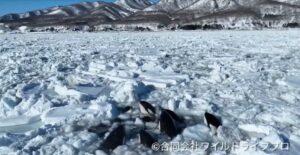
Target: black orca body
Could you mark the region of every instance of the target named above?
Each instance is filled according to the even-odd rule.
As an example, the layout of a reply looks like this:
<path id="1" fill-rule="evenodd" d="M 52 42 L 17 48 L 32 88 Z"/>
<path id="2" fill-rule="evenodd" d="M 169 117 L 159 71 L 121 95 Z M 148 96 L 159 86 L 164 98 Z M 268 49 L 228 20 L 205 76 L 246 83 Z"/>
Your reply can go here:
<path id="1" fill-rule="evenodd" d="M 112 151 L 120 145 L 124 145 L 123 144 L 125 140 L 125 129 L 123 125 L 119 125 L 119 126 L 109 133 L 109 134 L 106 138 L 101 145 L 101 147 L 104 151 L 108 152 Z"/>
<path id="2" fill-rule="evenodd" d="M 149 103 L 145 101 L 140 101 L 139 104 L 140 112 L 145 115 L 150 116 L 155 116 L 156 110 L 154 106 L 153 106 Z"/>
<path id="3" fill-rule="evenodd" d="M 143 116 L 145 117 L 141 117 L 141 119 L 144 123 L 151 122 L 155 122 L 155 118 L 147 116 Z"/>
<path id="4" fill-rule="evenodd" d="M 174 112 L 170 110 L 166 109 L 163 109 L 163 111 L 167 112 L 171 117 L 172 119 L 179 123 L 184 123 L 184 119 L 180 117 Z"/>
<path id="5" fill-rule="evenodd" d="M 149 134 L 149 133 L 144 130 L 141 130 L 139 133 L 139 140 L 141 144 L 147 147 L 151 148 L 153 143 L 157 142 L 158 141 Z"/>
<path id="6" fill-rule="evenodd" d="M 88 132 L 91 132 L 96 134 L 101 137 L 104 136 L 105 133 L 109 130 L 110 126 L 103 124 L 98 124 L 100 125 L 90 127 L 88 130 Z"/>
<path id="7" fill-rule="evenodd" d="M 127 106 L 125 107 L 119 108 L 120 113 L 126 113 L 130 111 L 131 109 L 132 111 L 132 107 L 131 106 Z"/>
<path id="8" fill-rule="evenodd" d="M 173 138 L 182 132 L 184 124 L 184 120 L 178 116 L 172 111 L 171 110 L 163 109 L 161 113 L 159 123 L 160 131 L 164 133 L 170 137 L 171 138 Z"/>
<path id="9" fill-rule="evenodd" d="M 222 126 L 222 124 L 221 120 L 214 115 L 206 112 L 205 113 L 204 117 L 205 116 L 206 123 L 209 128 L 211 127 L 211 125 L 215 127 L 216 129 L 220 126 Z"/>

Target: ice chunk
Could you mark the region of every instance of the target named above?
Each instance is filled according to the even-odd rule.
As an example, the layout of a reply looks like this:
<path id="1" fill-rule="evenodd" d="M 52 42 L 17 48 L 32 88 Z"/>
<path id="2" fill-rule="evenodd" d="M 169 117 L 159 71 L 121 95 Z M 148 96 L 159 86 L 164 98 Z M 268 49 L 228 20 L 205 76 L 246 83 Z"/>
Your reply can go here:
<path id="1" fill-rule="evenodd" d="M 0 133 L 6 132 L 17 133 L 21 133 L 35 129 L 39 128 L 42 125 L 41 120 L 39 115 L 37 116 L 31 116 L 33 117 L 25 116 L 12 117 L 10 118 L 0 119 Z"/>
<path id="2" fill-rule="evenodd" d="M 286 78 L 286 82 L 288 85 L 297 89 L 300 89 L 300 76 L 289 76 Z"/>
<path id="3" fill-rule="evenodd" d="M 261 140 L 264 142 L 266 142 L 272 145 L 278 145 L 283 144 L 284 140 L 281 138 L 283 137 L 281 137 L 275 132 L 270 132 L 272 133 L 268 133 L 270 134 L 268 135 Z"/>
<path id="4" fill-rule="evenodd" d="M 115 90 L 113 90 L 110 94 L 111 97 L 115 100 L 120 103 L 134 103 L 138 101 L 138 97 L 135 91 L 137 83 L 129 82 L 123 82 L 116 86 Z"/>
<path id="5" fill-rule="evenodd" d="M 101 71 L 107 71 L 112 70 L 114 66 L 111 66 L 110 64 L 99 62 L 91 62 L 89 65 L 89 71 L 93 73 L 99 73 Z"/>
<path id="6" fill-rule="evenodd" d="M 54 88 L 55 92 L 62 96 L 67 97 L 72 97 L 76 99 L 81 101 L 86 100 L 91 100 L 97 98 L 100 94 L 105 88 L 106 87 L 94 86 L 90 84 L 78 84 L 73 87 L 69 87 L 69 89 L 67 86 L 57 85 Z"/>
<path id="7" fill-rule="evenodd" d="M 37 151 L 35 150 L 39 149 L 39 147 L 46 143 L 47 143 L 47 139 L 46 137 L 38 136 L 32 139 L 28 142 L 27 143 L 24 148 L 25 149 L 29 151 Z"/>
<path id="8" fill-rule="evenodd" d="M 95 101 L 88 107 L 87 107 L 83 105 L 69 105 L 61 107 L 56 107 L 51 109 L 47 111 L 42 114 L 41 118 L 45 125 L 46 124 L 61 124 L 67 122 L 76 120 L 79 116 L 82 120 L 88 119 L 86 120 L 92 121 L 90 117 L 92 116 L 93 119 L 98 119 L 102 120 L 114 118 L 118 113 L 117 108 L 112 104 L 104 102 L 100 103 L 97 103 L 97 101 Z"/>
<path id="9" fill-rule="evenodd" d="M 224 126 L 220 126 L 217 130 L 217 136 L 220 140 L 229 144 L 233 142 L 237 142 L 241 140 L 243 136 L 242 135 L 238 128 L 228 127 Z"/>
<path id="10" fill-rule="evenodd" d="M 3 104 L 6 108 L 11 109 L 12 109 L 18 105 L 21 101 L 22 99 L 17 97 L 10 94 L 8 94 L 3 97 L 2 98 L 0 104 Z"/>
<path id="11" fill-rule="evenodd" d="M 182 135 L 185 141 L 192 140 L 203 141 L 201 142 L 205 141 L 209 141 L 211 140 L 211 136 L 209 135 L 210 131 L 210 130 L 207 126 L 200 124 L 199 125 L 191 126 L 192 127 L 187 127 L 187 128 L 183 130 Z"/>
<path id="12" fill-rule="evenodd" d="M 20 32 L 24 33 L 28 31 L 28 27 L 26 26 L 20 26 L 19 29 Z"/>
<path id="13" fill-rule="evenodd" d="M 83 94 L 78 91 L 77 91 L 73 89 L 69 89 L 65 86 L 57 85 L 54 87 L 55 92 L 62 96 L 69 97 L 73 97 L 77 99 L 80 99 L 81 98 Z"/>
<path id="14" fill-rule="evenodd" d="M 251 124 L 240 124 L 238 127 L 242 130 L 248 133 L 249 135 L 257 137 L 264 137 L 271 134 L 271 133 L 276 132 L 276 128 L 275 130 L 272 126 L 265 125 Z"/>
<path id="15" fill-rule="evenodd" d="M 101 94 L 106 87 L 96 86 L 94 86 L 90 84 L 79 84 L 77 85 L 76 85 L 74 89 L 84 94 L 89 95 L 95 98 Z"/>

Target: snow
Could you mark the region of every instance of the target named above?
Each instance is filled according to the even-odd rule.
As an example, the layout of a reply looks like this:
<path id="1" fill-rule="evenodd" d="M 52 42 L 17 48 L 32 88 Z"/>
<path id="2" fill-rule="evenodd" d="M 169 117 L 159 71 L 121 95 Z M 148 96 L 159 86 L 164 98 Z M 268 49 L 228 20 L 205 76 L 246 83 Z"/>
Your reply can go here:
<path id="1" fill-rule="evenodd" d="M 25 33 L 27 31 L 28 27 L 26 26 L 20 26 L 19 29 L 21 33 Z"/>
<path id="2" fill-rule="evenodd" d="M 215 150 L 204 151 L 200 153 L 223 154 L 298 154 L 300 144 L 300 110 L 299 105 L 300 97 L 300 52 L 300 33 L 298 29 L 288 30 L 240 31 L 209 31 L 139 32 L 65 33 L 30 33 L 18 34 L 6 33 L 0 35 L 0 154 L 18 153 L 31 154 L 105 154 L 98 148 L 103 138 L 86 130 L 90 127 L 103 123 L 107 123 L 116 118 L 132 117 L 127 115 L 120 115 L 119 107 L 130 106 L 137 107 L 140 100 L 148 101 L 154 105 L 170 109 L 187 118 L 192 118 L 187 128 L 172 141 L 179 142 L 190 140 L 213 142 L 266 143 L 273 145 L 277 143 L 289 143 L 289 151 L 279 150 L 272 152 L 264 150 L 260 144 L 257 150 L 245 150 L 241 148 L 229 151 Z M 112 152 L 119 154 L 149 154 L 153 153 L 150 149 L 144 148 L 133 138 Z M 207 111 L 221 117 L 223 125 L 214 132 L 204 124 L 203 115 Z M 139 126 L 143 124 L 140 118 L 132 118 L 130 127 Z M 133 116 L 138 115 L 137 111 L 133 111 Z"/>
<path id="3" fill-rule="evenodd" d="M 75 120 L 79 119 L 84 120 L 84 119 L 88 120 L 90 117 L 94 117 L 94 120 L 97 116 L 98 118 L 99 119 L 104 120 L 108 119 L 115 118 L 118 113 L 115 106 L 109 103 L 99 103 L 101 104 L 94 103 L 98 101 L 93 101 L 89 107 L 85 107 L 84 105 L 69 105 L 61 107 L 55 107 L 43 113 L 41 117 L 43 123 L 46 124 L 58 124 L 62 123 L 63 124 L 71 120 Z"/>
<path id="4" fill-rule="evenodd" d="M 128 10 L 133 11 L 133 12 L 140 11 L 152 5 L 151 4 L 148 0 L 118 0 L 114 3 L 125 8 Z"/>
<path id="5" fill-rule="evenodd" d="M 259 136 L 270 135 L 272 131 L 273 132 L 276 131 L 273 127 L 269 126 L 260 125 L 254 124 L 243 124 L 239 125 L 239 127 L 240 129 L 245 131 L 250 134 L 258 135 Z"/>
<path id="6" fill-rule="evenodd" d="M 24 132 L 32 130 L 37 129 L 41 126 L 42 122 L 41 124 L 40 116 L 34 116 L 30 117 L 22 116 L 18 116 L 18 117 L 2 119 L 0 119 L 0 133 L 10 132 L 13 133 L 24 133 Z"/>
<path id="7" fill-rule="evenodd" d="M 61 9 L 56 9 L 58 10 L 55 10 L 51 12 L 48 13 L 48 15 L 58 15 L 60 14 L 66 16 L 69 14 L 67 12 Z"/>
<path id="8" fill-rule="evenodd" d="M 210 132 L 208 127 L 204 125 L 200 124 L 201 125 L 198 125 L 186 128 L 183 132 L 182 135 L 182 139 L 183 137 L 185 141 L 191 140 L 206 141 L 211 141 L 211 137 L 208 133 Z"/>

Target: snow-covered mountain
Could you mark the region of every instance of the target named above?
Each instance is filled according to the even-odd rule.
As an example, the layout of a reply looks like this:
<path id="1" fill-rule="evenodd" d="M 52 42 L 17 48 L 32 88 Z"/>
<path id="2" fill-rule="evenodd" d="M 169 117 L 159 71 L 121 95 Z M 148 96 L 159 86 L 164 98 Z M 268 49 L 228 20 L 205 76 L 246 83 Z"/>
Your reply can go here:
<path id="1" fill-rule="evenodd" d="M 114 3 L 118 5 L 119 5 L 127 9 L 135 12 L 136 11 L 140 11 L 152 5 L 152 3 L 151 3 L 147 0 L 118 0 L 118 1 Z"/>
<path id="2" fill-rule="evenodd" d="M 15 24 L 17 25 L 22 24 L 35 26 L 40 24 L 45 26 L 55 24 L 61 25 L 66 24 L 81 24 L 79 23 L 87 24 L 87 21 L 92 22 L 105 22 L 107 21 L 121 19 L 131 14 L 132 12 L 118 5 L 113 3 L 99 2 L 84 2 L 67 6 L 60 7 L 56 7 L 40 10 L 32 11 L 20 14 L 10 14 L 2 16 L 0 19 L 1 22 L 6 23 L 13 25 Z"/>
<path id="3" fill-rule="evenodd" d="M 284 1 L 268 0 L 162 0 L 157 5 L 149 7 L 145 10 L 150 11 L 165 11 L 172 15 L 174 19 L 174 23 L 181 25 L 188 25 L 192 24 L 199 25 L 218 25 L 229 28 L 232 27 L 272 27 L 293 26 L 297 26 L 300 20 L 300 1 L 298 0 L 289 1 L 283 0 Z"/>
<path id="4" fill-rule="evenodd" d="M 99 2 L 85 2 L 62 7 L 55 7 L 47 9 L 33 11 L 21 14 L 10 14 L 0 17 L 0 22 L 15 28 L 23 25 L 33 27 L 60 25 L 86 25 L 90 26 L 109 25 L 120 25 L 124 26 L 136 24 L 146 27 L 150 24 L 155 24 L 160 27 L 189 29 L 204 28 L 258 28 L 269 27 L 273 28 L 284 27 L 295 27 L 299 26 L 300 20 L 300 0 L 162 0 L 157 3 L 153 3 L 147 0 L 119 0 L 115 3 Z"/>

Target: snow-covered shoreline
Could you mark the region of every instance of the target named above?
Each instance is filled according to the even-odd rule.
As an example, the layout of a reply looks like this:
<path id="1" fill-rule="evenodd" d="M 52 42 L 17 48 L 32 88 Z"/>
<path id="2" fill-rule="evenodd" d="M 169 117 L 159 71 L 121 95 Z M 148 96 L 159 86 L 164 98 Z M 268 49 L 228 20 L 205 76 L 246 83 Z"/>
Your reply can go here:
<path id="1" fill-rule="evenodd" d="M 270 154 L 296 154 L 300 145 L 300 36 L 299 29 L 286 30 L 240 31 L 191 31 L 161 32 L 114 32 L 92 33 L 46 33 L 0 34 L 0 154 L 11 153 L 79 154 L 100 152 L 99 145 L 104 139 L 86 130 L 90 127 L 118 117 L 120 113 L 117 107 L 130 106 L 137 106 L 138 101 L 145 100 L 151 103 L 174 111 L 183 116 L 193 116 L 196 121 L 173 140 L 181 142 L 191 138 L 200 141 L 206 141 L 210 142 L 223 141 L 246 142 L 250 143 L 265 142 L 273 146 L 276 143 L 290 143 L 290 151 L 263 151 L 261 146 L 253 153 Z M 205 111 L 215 113 L 223 119 L 223 127 L 216 136 L 209 132 L 203 124 L 203 115 Z M 126 145 L 118 147 L 113 153 L 137 153 L 145 152 L 151 155 L 151 150 L 144 148 L 134 140 L 127 140 Z M 242 150 L 224 152 L 210 150 L 210 153 L 225 154 L 249 154 L 254 152 Z M 16 130 L 15 126 L 20 128 L 24 127 L 24 131 Z"/>

